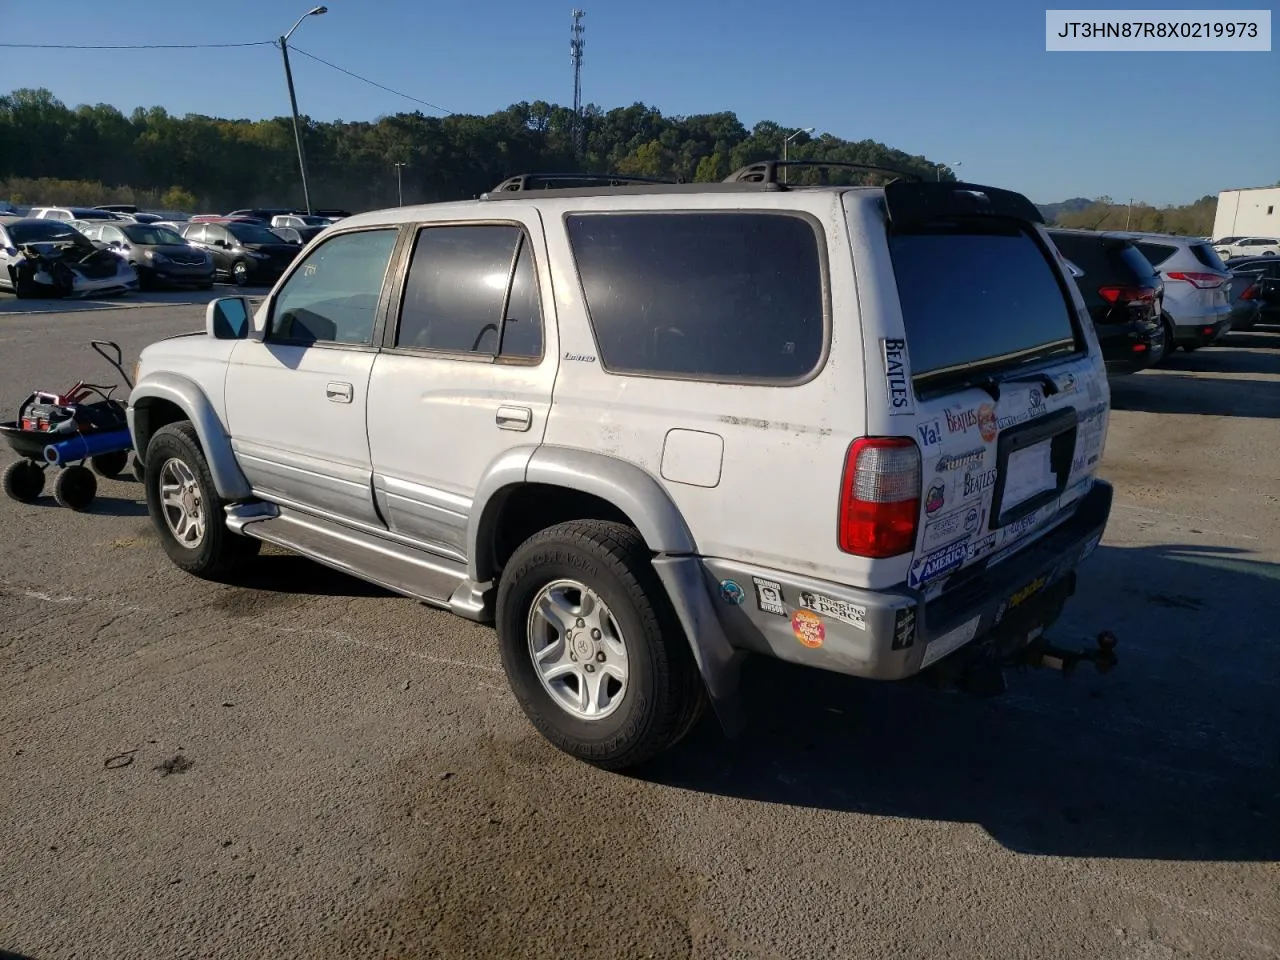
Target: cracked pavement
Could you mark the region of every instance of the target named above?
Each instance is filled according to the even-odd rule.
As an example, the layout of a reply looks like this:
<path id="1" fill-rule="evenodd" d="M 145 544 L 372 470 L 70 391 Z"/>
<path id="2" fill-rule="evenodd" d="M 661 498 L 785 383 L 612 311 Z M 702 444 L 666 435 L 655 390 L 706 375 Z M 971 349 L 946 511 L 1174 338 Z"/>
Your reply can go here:
<path id="1" fill-rule="evenodd" d="M 897 957 L 1270 958 L 1280 954 L 1280 447 L 1280 329 L 1261 329 L 1116 384 L 1104 473 L 1117 484 L 1114 516 L 1054 637 L 1083 644 L 1104 627 L 1119 635 L 1120 666 L 1113 674 L 1014 673 L 1008 695 L 995 701 L 861 682 L 764 661 L 748 666 L 749 736 L 731 744 L 706 720 L 682 747 L 630 777 L 600 772 L 562 757 L 535 734 L 508 693 L 490 631 L 270 548 L 238 586 L 211 585 L 183 575 L 160 552 L 134 482 L 102 482 L 92 513 L 0 501 L 0 951 L 31 958 L 348 958 L 578 957 L 803 958 Z M 0 407 L 8 418 L 31 389 L 106 376 L 89 338 L 118 338 L 129 361 L 147 341 L 202 326 L 201 297 L 171 296 L 152 306 L 17 312 L 13 299 L 0 296 Z"/>

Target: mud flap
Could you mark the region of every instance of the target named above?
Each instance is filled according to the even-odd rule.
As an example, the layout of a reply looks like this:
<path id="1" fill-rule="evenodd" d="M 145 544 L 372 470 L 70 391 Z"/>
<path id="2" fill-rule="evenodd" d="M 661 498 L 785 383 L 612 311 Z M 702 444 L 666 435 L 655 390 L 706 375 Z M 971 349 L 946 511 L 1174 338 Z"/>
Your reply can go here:
<path id="1" fill-rule="evenodd" d="M 739 688 L 740 668 L 744 654 L 731 645 L 720 624 L 707 591 L 701 563 L 696 557 L 654 557 L 653 566 L 661 578 L 688 640 L 704 682 L 713 708 L 727 737 L 735 737 L 744 730 L 746 720 Z"/>

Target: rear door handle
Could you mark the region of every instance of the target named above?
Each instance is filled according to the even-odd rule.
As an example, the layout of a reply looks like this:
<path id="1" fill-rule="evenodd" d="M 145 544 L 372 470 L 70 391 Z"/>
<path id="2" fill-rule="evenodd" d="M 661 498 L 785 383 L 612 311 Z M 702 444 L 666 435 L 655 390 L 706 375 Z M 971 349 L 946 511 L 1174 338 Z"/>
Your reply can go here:
<path id="1" fill-rule="evenodd" d="M 532 410 L 526 407 L 500 406 L 496 414 L 496 425 L 501 429 L 523 432 L 529 430 L 532 424 Z"/>
<path id="2" fill-rule="evenodd" d="M 348 403 L 352 402 L 353 396 L 353 388 L 352 384 L 343 382 L 329 382 L 326 387 L 326 398 L 332 402 L 343 403 Z"/>

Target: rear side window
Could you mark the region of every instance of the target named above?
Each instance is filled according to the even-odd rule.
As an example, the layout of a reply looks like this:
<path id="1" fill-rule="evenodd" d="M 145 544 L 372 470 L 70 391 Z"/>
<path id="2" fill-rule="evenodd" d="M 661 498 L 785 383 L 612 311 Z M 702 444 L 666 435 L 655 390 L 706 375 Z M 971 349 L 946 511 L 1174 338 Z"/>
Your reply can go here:
<path id="1" fill-rule="evenodd" d="M 1049 257 L 1022 224 L 955 222 L 934 222 L 921 228 L 890 233 L 890 249 L 915 378 L 922 381 L 977 368 L 990 368 L 1075 351 L 1076 332 L 1069 298 Z"/>
<path id="2" fill-rule="evenodd" d="M 567 228 L 602 363 L 609 372 L 728 381 L 796 381 L 812 373 L 822 358 L 825 342 L 825 301 L 819 228 L 797 214 L 716 212 L 581 214 L 567 216 Z"/>
<path id="3" fill-rule="evenodd" d="M 1176 253 L 1178 248 L 1171 245 L 1142 241 L 1136 244 L 1139 249 L 1150 262 L 1157 267 Z"/>
<path id="4" fill-rule="evenodd" d="M 1207 244 L 1193 244 L 1190 248 L 1193 254 L 1200 263 L 1216 271 L 1226 271 L 1226 267 L 1221 258 L 1213 247 Z"/>

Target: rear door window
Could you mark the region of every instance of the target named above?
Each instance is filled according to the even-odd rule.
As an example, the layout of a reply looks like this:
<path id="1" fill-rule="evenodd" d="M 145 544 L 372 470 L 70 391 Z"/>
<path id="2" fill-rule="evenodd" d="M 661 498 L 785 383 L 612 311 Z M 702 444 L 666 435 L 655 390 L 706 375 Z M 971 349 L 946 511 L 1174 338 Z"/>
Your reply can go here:
<path id="1" fill-rule="evenodd" d="M 1138 248 L 1149 261 L 1157 267 L 1174 255 L 1178 248 L 1171 245 L 1143 241 L 1136 244 Z"/>
<path id="2" fill-rule="evenodd" d="M 662 213 L 575 214 L 567 217 L 568 232 L 602 364 L 609 372 L 725 382 L 797 382 L 814 372 L 824 355 L 826 322 L 821 233 L 815 222 L 796 214 L 761 212 L 678 212 Z"/>
<path id="3" fill-rule="evenodd" d="M 1069 295 L 1049 256 L 1025 226 L 1013 222 L 991 223 L 948 221 L 890 234 L 890 248 L 915 378 L 920 386 L 977 369 L 993 369 L 1053 356 L 1073 354 L 1077 349 L 1077 331 Z"/>

